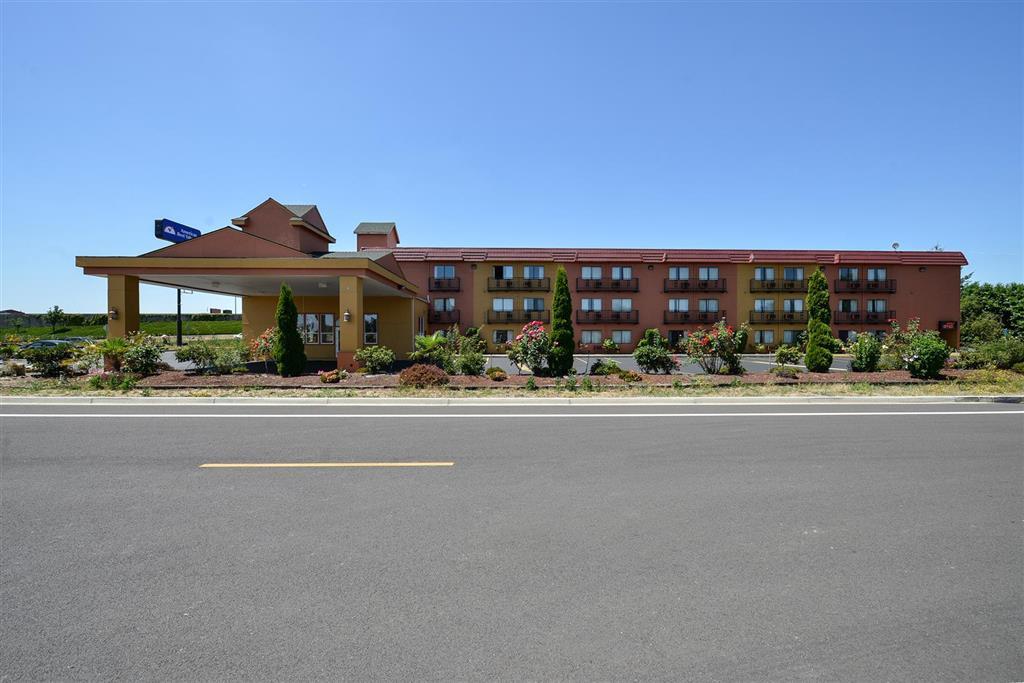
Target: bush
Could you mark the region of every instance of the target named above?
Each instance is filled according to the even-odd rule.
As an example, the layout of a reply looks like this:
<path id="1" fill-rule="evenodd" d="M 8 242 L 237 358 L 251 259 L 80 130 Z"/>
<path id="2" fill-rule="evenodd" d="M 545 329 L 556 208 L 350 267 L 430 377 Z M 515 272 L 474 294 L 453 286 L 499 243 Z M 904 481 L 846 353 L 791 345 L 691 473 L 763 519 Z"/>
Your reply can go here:
<path id="1" fill-rule="evenodd" d="M 781 345 L 775 352 L 775 361 L 777 365 L 781 366 L 800 363 L 801 355 L 799 349 L 793 346 L 787 345 Z"/>
<path id="2" fill-rule="evenodd" d="M 348 373 L 344 370 L 335 369 L 327 371 L 320 371 L 318 374 L 319 378 L 322 383 L 339 383 L 340 381 L 348 378 Z"/>
<path id="3" fill-rule="evenodd" d="M 401 371 L 399 375 L 399 384 L 402 386 L 410 386 L 420 388 L 431 386 L 442 386 L 448 384 L 450 380 L 448 374 L 438 367 L 434 365 L 419 363 L 411 366 Z"/>
<path id="4" fill-rule="evenodd" d="M 262 333 L 250 341 L 249 348 L 249 356 L 252 361 L 262 361 L 266 367 L 269 361 L 273 359 L 273 350 L 277 335 L 277 329 L 273 327 L 267 329 Z"/>
<path id="5" fill-rule="evenodd" d="M 818 320 L 827 327 L 831 322 L 831 310 L 829 300 L 828 282 L 820 266 L 809 277 L 807 283 L 807 292 L 806 301 L 809 320 Z M 810 324 L 807 331 L 810 336 Z"/>
<path id="6" fill-rule="evenodd" d="M 874 372 L 878 370 L 882 352 L 882 343 L 872 334 L 860 334 L 850 346 L 850 351 L 852 355 L 851 365 L 852 371 L 863 372 Z"/>
<path id="7" fill-rule="evenodd" d="M 744 370 L 741 361 L 741 353 L 749 335 L 749 329 L 744 323 L 737 332 L 722 320 L 707 330 L 700 328 L 686 339 L 686 352 L 692 361 L 697 364 L 708 374 L 743 374 Z"/>
<path id="8" fill-rule="evenodd" d="M 417 335 L 414 340 L 415 350 L 408 354 L 410 360 L 419 363 L 434 365 L 449 374 L 454 373 L 456 369 L 455 362 L 455 346 L 459 340 L 447 338 L 440 330 L 430 335 Z"/>
<path id="9" fill-rule="evenodd" d="M 491 367 L 486 370 L 487 377 L 494 381 L 498 382 L 505 381 L 508 375 L 504 370 L 498 367 Z M 531 376 L 527 383 L 533 380 Z"/>
<path id="10" fill-rule="evenodd" d="M 828 373 L 833 359 L 833 355 L 830 349 L 831 331 L 829 327 L 818 318 L 812 318 L 808 325 L 808 337 L 807 348 L 804 358 L 804 363 L 809 372 L 819 372 Z"/>
<path id="11" fill-rule="evenodd" d="M 973 318 L 964 322 L 961 327 L 961 343 L 968 346 L 972 346 L 997 340 L 1003 336 L 1003 326 L 1000 318 L 992 313 L 983 311 Z"/>
<path id="12" fill-rule="evenodd" d="M 912 377 L 923 379 L 934 379 L 940 377 L 940 372 L 948 358 L 951 350 L 936 332 L 927 332 L 916 337 L 910 344 L 910 355 L 907 361 L 907 367 Z"/>
<path id="13" fill-rule="evenodd" d="M 636 345 L 633 356 L 641 370 L 648 374 L 669 374 L 678 367 L 677 361 L 671 357 L 668 340 L 661 335 L 658 329 L 646 329 L 643 336 Z"/>
<path id="14" fill-rule="evenodd" d="M 88 353 L 94 355 L 99 363 L 108 364 L 111 369 L 116 372 L 121 370 L 125 354 L 128 348 L 128 340 L 122 337 L 106 338 L 95 343 L 89 347 Z"/>
<path id="15" fill-rule="evenodd" d="M 633 383 L 642 382 L 642 376 L 638 373 L 634 371 L 628 370 L 624 370 L 619 373 L 620 378 L 627 383 Z"/>
<path id="16" fill-rule="evenodd" d="M 459 354 L 456 360 L 456 366 L 460 374 L 471 376 L 478 376 L 483 374 L 487 362 L 484 354 L 476 350 L 471 350 Z"/>
<path id="17" fill-rule="evenodd" d="M 769 372 L 779 377 L 789 379 L 796 379 L 799 373 L 797 368 L 781 365 L 770 368 Z"/>
<path id="18" fill-rule="evenodd" d="M 619 345 L 611 338 L 605 338 L 602 343 L 602 348 L 606 353 L 615 354 L 619 353 L 620 349 Z"/>
<path id="19" fill-rule="evenodd" d="M 306 365 L 306 358 L 302 338 L 297 328 L 297 310 L 290 287 L 282 283 L 276 310 L 276 324 L 277 334 L 274 339 L 273 348 L 273 357 L 276 363 L 278 373 L 282 376 L 298 376 L 302 374 Z"/>
<path id="20" fill-rule="evenodd" d="M 572 369 L 575 347 L 572 320 L 572 305 L 567 276 L 564 266 L 558 266 L 552 301 L 552 310 L 551 343 L 547 356 L 547 364 L 550 374 L 556 376 L 564 376 Z"/>
<path id="21" fill-rule="evenodd" d="M 12 376 L 20 377 L 25 376 L 27 371 L 25 365 L 21 363 L 12 362 L 8 362 L 0 366 L 0 375 L 5 377 Z"/>
<path id="22" fill-rule="evenodd" d="M 216 345 L 214 349 L 213 369 L 219 374 L 227 374 L 244 368 L 248 357 L 248 351 L 240 340 L 227 343 Z"/>
<path id="23" fill-rule="evenodd" d="M 525 384 L 525 388 L 529 391 L 535 391 L 539 388 L 534 378 L 532 376 L 527 379 L 527 381 Z"/>
<path id="24" fill-rule="evenodd" d="M 986 343 L 981 344 L 976 347 L 963 349 L 956 364 L 957 368 L 974 369 L 986 368 L 993 369 L 1008 369 L 1024 361 L 1024 340 L 1013 337 L 1007 335 Z"/>
<path id="25" fill-rule="evenodd" d="M 1015 364 L 1011 368 L 1013 372 L 1020 374 L 1024 374 L 1024 362 L 1020 362 Z"/>
<path id="26" fill-rule="evenodd" d="M 381 345 L 373 345 L 371 346 L 364 346 L 357 350 L 354 355 L 355 361 L 361 365 L 368 374 L 380 374 L 389 371 L 395 362 L 395 354 L 389 347 Z"/>
<path id="27" fill-rule="evenodd" d="M 216 350 L 211 342 L 204 340 L 194 340 L 176 351 L 175 356 L 178 362 L 185 363 L 193 363 L 195 372 L 200 373 L 207 371 L 214 366 L 216 359 Z"/>
<path id="28" fill-rule="evenodd" d="M 24 354 L 26 359 L 32 366 L 34 371 L 44 377 L 60 377 L 71 373 L 71 365 L 76 355 L 76 350 L 71 344 L 59 344 L 55 346 L 25 350 Z"/>
<path id="29" fill-rule="evenodd" d="M 134 388 L 137 383 L 137 378 L 132 374 L 117 372 L 110 372 L 91 376 L 88 381 L 88 385 L 93 389 L 106 389 L 128 391 Z"/>
<path id="30" fill-rule="evenodd" d="M 507 354 L 510 361 L 518 367 L 527 366 L 535 375 L 545 367 L 550 347 L 551 341 L 541 322 L 532 321 L 523 326 L 520 334 L 508 345 Z"/>
<path id="31" fill-rule="evenodd" d="M 590 374 L 604 376 L 621 374 L 622 369 L 618 362 L 610 359 L 598 359 L 591 365 Z"/>
<path id="32" fill-rule="evenodd" d="M 119 368 L 128 373 L 143 376 L 154 374 L 159 369 L 161 362 L 161 347 L 156 338 L 142 333 L 129 335 Z"/>

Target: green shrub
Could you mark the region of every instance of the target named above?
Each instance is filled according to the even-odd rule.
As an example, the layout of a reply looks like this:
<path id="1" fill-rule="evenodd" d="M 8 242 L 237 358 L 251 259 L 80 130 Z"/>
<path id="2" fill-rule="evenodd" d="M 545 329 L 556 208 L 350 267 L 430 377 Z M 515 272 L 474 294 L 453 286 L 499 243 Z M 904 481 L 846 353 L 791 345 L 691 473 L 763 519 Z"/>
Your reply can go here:
<path id="1" fill-rule="evenodd" d="M 192 363 L 194 367 L 194 371 L 198 373 L 206 372 L 214 366 L 216 359 L 216 351 L 214 346 L 211 342 L 204 340 L 194 340 L 176 351 L 175 356 L 178 362 L 185 363 Z"/>
<path id="2" fill-rule="evenodd" d="M 572 392 L 576 392 L 578 388 L 577 380 L 575 376 L 569 376 L 565 381 L 565 390 Z"/>
<path id="3" fill-rule="evenodd" d="M 799 374 L 798 370 L 799 369 L 783 365 L 779 365 L 771 368 L 769 372 L 779 377 L 789 379 L 796 379 Z"/>
<path id="4" fill-rule="evenodd" d="M 273 344 L 273 357 L 276 363 L 278 373 L 282 376 L 299 376 L 305 371 L 306 359 L 302 338 L 297 328 L 298 313 L 291 290 L 286 284 L 282 284 L 275 314 L 277 331 Z"/>
<path id="5" fill-rule="evenodd" d="M 707 330 L 700 328 L 686 338 L 686 352 L 692 362 L 696 363 L 708 374 L 730 374 L 739 375 L 745 372 L 742 363 L 741 352 L 749 336 L 749 327 L 744 323 L 738 331 L 726 324 L 723 319 Z"/>
<path id="6" fill-rule="evenodd" d="M 633 356 L 642 371 L 649 374 L 669 374 L 678 367 L 677 361 L 671 356 L 668 340 L 661 335 L 658 329 L 646 329 L 643 336 L 636 345 Z"/>
<path id="7" fill-rule="evenodd" d="M 366 373 L 371 374 L 380 374 L 388 372 L 392 367 L 395 361 L 395 354 L 389 347 L 382 345 L 373 345 L 371 346 L 364 346 L 357 350 L 354 355 L 354 360 L 362 366 Z"/>
<path id="8" fill-rule="evenodd" d="M 122 337 L 116 337 L 100 340 L 89 347 L 89 353 L 96 355 L 98 361 L 110 367 L 112 371 L 120 371 L 128 348 L 128 340 Z"/>
<path id="9" fill-rule="evenodd" d="M 414 340 L 415 347 L 414 351 L 408 354 L 410 360 L 419 363 L 434 365 L 449 374 L 454 373 L 456 369 L 455 355 L 456 351 L 455 346 L 459 341 L 450 338 L 440 331 L 438 331 L 430 335 L 417 335 Z"/>
<path id="10" fill-rule="evenodd" d="M 108 372 L 90 376 L 88 380 L 89 387 L 93 389 L 104 389 L 128 391 L 134 388 L 137 383 L 137 377 L 129 373 L 115 372 Z"/>
<path id="11" fill-rule="evenodd" d="M 572 305 L 566 272 L 564 266 L 558 266 L 552 302 L 552 321 L 550 337 L 551 343 L 547 356 L 547 367 L 552 376 L 564 376 L 572 369 L 575 347 L 572 322 Z"/>
<path id="12" fill-rule="evenodd" d="M 598 359 L 591 365 L 590 374 L 604 376 L 620 374 L 622 370 L 619 363 L 611 359 Z"/>
<path id="13" fill-rule="evenodd" d="M 44 377 L 59 377 L 72 373 L 71 365 L 76 356 L 76 350 L 71 344 L 59 344 L 55 346 L 25 350 L 24 355 L 27 361 L 31 364 L 34 371 Z"/>
<path id="14" fill-rule="evenodd" d="M 809 372 L 828 372 L 834 357 L 830 349 L 831 332 L 829 326 L 817 318 L 812 318 L 808 325 L 808 337 L 807 348 L 804 358 L 804 363 Z"/>
<path id="15" fill-rule="evenodd" d="M 878 370 L 882 352 L 882 343 L 872 334 L 860 334 L 850 346 L 850 353 L 852 354 L 851 367 L 853 371 L 862 372 L 874 372 Z"/>
<path id="16" fill-rule="evenodd" d="M 159 369 L 161 362 L 161 346 L 154 337 L 141 333 L 129 335 L 122 355 L 121 368 L 124 372 L 142 376 L 154 374 Z"/>
<path id="17" fill-rule="evenodd" d="M 1008 369 L 1019 363 L 1024 362 L 1024 340 L 1005 335 L 997 339 L 979 345 L 975 347 L 962 349 L 955 367 L 969 369 L 978 369 L 982 368 L 997 369 Z"/>
<path id="18" fill-rule="evenodd" d="M 487 362 L 484 354 L 476 350 L 471 350 L 458 354 L 456 361 L 456 365 L 459 373 L 468 376 L 478 376 L 483 374 Z"/>
<path id="19" fill-rule="evenodd" d="M 809 277 L 807 283 L 807 293 L 806 300 L 809 320 L 818 320 L 826 326 L 831 324 L 831 312 L 829 298 L 828 282 L 820 266 Z M 810 336 L 810 324 L 807 331 Z"/>
<path id="20" fill-rule="evenodd" d="M 507 373 L 502 369 L 498 367 L 491 367 L 486 370 L 486 374 L 491 380 L 499 382 L 507 380 Z M 527 382 L 527 386 L 533 381 L 533 377 L 530 377 Z"/>
<path id="21" fill-rule="evenodd" d="M 419 363 L 411 366 L 403 370 L 399 373 L 399 385 L 404 386 L 411 386 L 419 388 L 431 386 L 442 386 L 448 384 L 450 380 L 449 375 L 443 370 L 435 365 Z"/>
<path id="22" fill-rule="evenodd" d="M 1020 362 L 1015 364 L 1011 368 L 1013 372 L 1020 374 L 1024 374 L 1024 362 Z"/>
<path id="23" fill-rule="evenodd" d="M 249 356 L 248 351 L 242 341 L 234 341 L 224 344 L 219 344 L 214 347 L 213 369 L 219 374 L 228 374 L 237 370 L 244 369 Z"/>
<path id="24" fill-rule="evenodd" d="M 937 379 L 950 354 L 950 349 L 936 332 L 927 332 L 918 336 L 910 343 L 910 355 L 907 361 L 907 367 L 912 377 L 923 379 Z"/>
<path id="25" fill-rule="evenodd" d="M 961 327 L 961 343 L 966 346 L 972 346 L 997 340 L 1003 336 L 1003 325 L 999 317 L 992 313 L 983 311 L 970 320 L 965 320 Z"/>
<path id="26" fill-rule="evenodd" d="M 630 370 L 624 370 L 619 373 L 620 378 L 627 383 L 635 383 L 642 382 L 642 376 L 638 373 L 634 371 Z"/>
<path id="27" fill-rule="evenodd" d="M 589 392 L 595 391 L 595 387 L 592 381 L 589 377 L 584 377 L 580 383 L 580 386 L 582 390 Z"/>
<path id="28" fill-rule="evenodd" d="M 602 348 L 606 353 L 615 354 L 619 353 L 620 349 L 619 345 L 611 338 L 605 338 L 602 343 Z"/>
<path id="29" fill-rule="evenodd" d="M 793 346 L 787 345 L 782 345 L 775 351 L 775 363 L 780 366 L 799 363 L 801 356 L 799 349 Z"/>

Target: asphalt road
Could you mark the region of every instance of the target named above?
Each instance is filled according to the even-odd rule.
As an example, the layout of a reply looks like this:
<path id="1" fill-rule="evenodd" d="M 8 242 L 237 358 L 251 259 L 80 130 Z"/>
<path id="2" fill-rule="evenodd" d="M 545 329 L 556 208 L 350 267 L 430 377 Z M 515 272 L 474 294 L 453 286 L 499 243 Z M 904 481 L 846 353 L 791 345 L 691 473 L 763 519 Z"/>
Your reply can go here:
<path id="1" fill-rule="evenodd" d="M 1023 417 L 1020 404 L 859 405 L 784 406 L 479 406 L 405 408 L 364 406 L 2 406 L 0 422 L 0 677 L 5 680 L 124 679 L 407 679 L 1018 680 L 1024 678 Z M 393 468 L 202 468 L 203 463 L 452 462 L 452 466 Z"/>

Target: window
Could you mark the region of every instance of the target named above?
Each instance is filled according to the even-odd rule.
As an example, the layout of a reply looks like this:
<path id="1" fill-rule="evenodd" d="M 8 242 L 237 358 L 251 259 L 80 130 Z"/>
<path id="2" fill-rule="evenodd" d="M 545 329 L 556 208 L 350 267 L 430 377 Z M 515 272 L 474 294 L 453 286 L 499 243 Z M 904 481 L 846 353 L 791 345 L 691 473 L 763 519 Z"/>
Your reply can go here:
<path id="1" fill-rule="evenodd" d="M 784 270 L 784 280 L 789 281 L 802 281 L 804 278 L 804 268 L 800 267 L 786 267 Z"/>
<path id="2" fill-rule="evenodd" d="M 858 308 L 857 307 L 858 302 L 854 299 L 843 299 L 839 301 L 840 306 L 839 311 L 848 313 L 857 312 Z"/>
<path id="3" fill-rule="evenodd" d="M 333 313 L 300 313 L 297 317 L 297 328 L 305 344 L 334 344 L 335 317 Z"/>
<path id="4" fill-rule="evenodd" d="M 797 312 L 802 312 L 804 309 L 804 299 L 785 299 L 783 302 L 783 310 L 788 313 Z"/>
<path id="5" fill-rule="evenodd" d="M 796 346 L 800 344 L 801 335 L 803 331 L 801 330 L 783 330 L 783 343 Z"/>
<path id="6" fill-rule="evenodd" d="M 588 299 L 581 299 L 582 311 L 601 311 L 602 307 L 602 299 L 590 298 Z"/>
<path id="7" fill-rule="evenodd" d="M 839 330 L 837 334 L 838 339 L 843 342 L 852 341 L 851 336 L 851 330 Z"/>
<path id="8" fill-rule="evenodd" d="M 857 268 L 844 267 L 839 269 L 839 279 L 843 281 L 857 281 L 859 273 Z"/>
<path id="9" fill-rule="evenodd" d="M 628 280 L 632 279 L 632 267 L 612 267 L 612 279 L 617 280 Z"/>
<path id="10" fill-rule="evenodd" d="M 494 298 L 492 301 L 492 311 L 513 311 L 513 299 L 509 298 Z"/>
<path id="11" fill-rule="evenodd" d="M 762 312 L 775 312 L 775 301 L 772 299 L 757 299 L 754 301 L 755 307 L 755 311 Z"/>
<path id="12" fill-rule="evenodd" d="M 455 276 L 455 265 L 435 265 L 433 268 L 433 275 L 434 279 L 453 279 Z"/>
<path id="13" fill-rule="evenodd" d="M 669 312 L 686 312 L 689 310 L 688 303 L 688 299 L 669 299 Z"/>
<path id="14" fill-rule="evenodd" d="M 760 345 L 760 344 L 769 345 L 774 343 L 774 330 L 754 330 L 754 343 Z"/>
<path id="15" fill-rule="evenodd" d="M 582 279 L 589 280 L 599 280 L 602 276 L 602 267 L 584 266 L 581 270 Z"/>
<path id="16" fill-rule="evenodd" d="M 754 271 L 754 279 L 757 281 L 771 281 L 775 280 L 775 272 L 773 267 L 756 267 Z"/>
<path id="17" fill-rule="evenodd" d="M 544 278 L 544 266 L 524 266 L 523 271 L 523 277 L 527 279 L 540 279 Z"/>
<path id="18" fill-rule="evenodd" d="M 672 348 L 677 348 L 683 345 L 688 337 L 688 333 L 685 331 L 674 330 L 676 331 L 669 331 L 669 343 Z"/>
<path id="19" fill-rule="evenodd" d="M 631 330 L 612 330 L 612 340 L 617 344 L 631 344 Z"/>
<path id="20" fill-rule="evenodd" d="M 425 320 L 424 316 L 417 316 L 417 334 L 421 336 L 425 334 Z"/>
<path id="21" fill-rule="evenodd" d="M 888 310 L 887 305 L 887 300 L 883 299 L 871 299 L 867 301 L 867 312 L 874 313 L 884 313 Z"/>
<path id="22" fill-rule="evenodd" d="M 512 338 L 512 331 L 505 329 L 497 329 L 493 331 L 492 339 L 494 344 L 505 344 L 510 342 Z"/>
<path id="23" fill-rule="evenodd" d="M 628 312 L 632 310 L 632 299 L 612 299 L 612 312 Z"/>
<path id="24" fill-rule="evenodd" d="M 886 268 L 868 268 L 867 271 L 867 281 L 882 281 L 886 279 Z"/>
<path id="25" fill-rule="evenodd" d="M 523 310 L 528 311 L 544 311 L 544 298 L 525 298 L 523 301 Z"/>
<path id="26" fill-rule="evenodd" d="M 699 302 L 699 312 L 706 313 L 717 313 L 719 309 L 717 304 L 719 303 L 717 299 L 701 299 Z"/>
<path id="27" fill-rule="evenodd" d="M 689 267 L 669 267 L 669 280 L 689 280 Z"/>
<path id="28" fill-rule="evenodd" d="M 600 330 L 583 330 L 581 333 L 581 343 L 587 345 L 600 345 L 602 342 L 602 336 Z"/>
<path id="29" fill-rule="evenodd" d="M 455 298 L 439 298 L 433 300 L 433 307 L 435 311 L 455 311 Z"/>
<path id="30" fill-rule="evenodd" d="M 719 279 L 719 267 L 701 267 L 699 270 L 699 280 L 706 281 Z"/>
<path id="31" fill-rule="evenodd" d="M 378 314 L 374 313 L 367 313 L 363 315 L 364 323 L 364 345 L 374 345 L 378 343 Z"/>
<path id="32" fill-rule="evenodd" d="M 507 280 L 513 278 L 513 266 L 499 266 L 493 266 L 493 278 L 499 280 Z"/>

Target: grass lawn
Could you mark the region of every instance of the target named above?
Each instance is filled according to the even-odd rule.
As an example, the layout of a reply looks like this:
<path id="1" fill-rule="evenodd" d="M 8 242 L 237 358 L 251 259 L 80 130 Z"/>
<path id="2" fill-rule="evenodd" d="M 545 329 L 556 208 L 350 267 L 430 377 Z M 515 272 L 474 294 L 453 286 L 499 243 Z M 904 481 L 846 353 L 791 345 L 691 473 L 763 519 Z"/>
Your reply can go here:
<path id="1" fill-rule="evenodd" d="M 22 327 L 20 332 L 11 327 L 0 328 L 0 336 L 17 334 L 23 337 L 32 338 L 57 339 L 68 337 L 104 338 L 106 334 L 102 325 L 62 327 L 54 334 L 49 326 L 33 327 Z M 242 330 L 242 321 L 228 320 L 226 321 L 183 321 L 183 334 L 191 335 L 239 334 Z M 140 325 L 143 332 L 155 335 L 176 335 L 176 324 L 173 320 L 160 322 L 144 322 Z"/>

